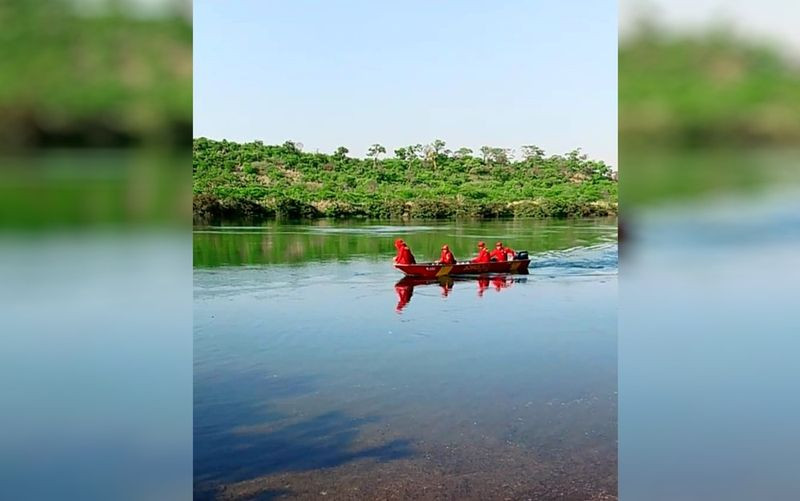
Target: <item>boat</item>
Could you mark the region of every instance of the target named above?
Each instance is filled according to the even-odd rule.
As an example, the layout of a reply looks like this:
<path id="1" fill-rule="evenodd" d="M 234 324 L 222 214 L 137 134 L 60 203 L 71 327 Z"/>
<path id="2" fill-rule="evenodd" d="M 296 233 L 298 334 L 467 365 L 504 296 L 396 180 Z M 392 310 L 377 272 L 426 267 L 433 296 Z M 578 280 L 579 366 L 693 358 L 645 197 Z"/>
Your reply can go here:
<path id="1" fill-rule="evenodd" d="M 506 273 L 527 274 L 530 261 L 527 257 L 523 259 L 516 259 L 509 261 L 495 261 L 487 263 L 482 263 L 462 262 L 451 265 L 432 263 L 402 264 L 395 264 L 395 267 L 407 276 L 425 278 L 434 278 L 446 276 L 473 275 L 477 275 L 489 273 Z"/>

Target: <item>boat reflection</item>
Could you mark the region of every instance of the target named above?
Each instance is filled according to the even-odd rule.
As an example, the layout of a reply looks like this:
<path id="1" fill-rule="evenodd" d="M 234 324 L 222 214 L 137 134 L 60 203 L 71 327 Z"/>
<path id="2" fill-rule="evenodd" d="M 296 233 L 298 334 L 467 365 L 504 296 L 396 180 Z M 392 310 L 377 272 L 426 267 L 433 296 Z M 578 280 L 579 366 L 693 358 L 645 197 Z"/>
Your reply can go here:
<path id="1" fill-rule="evenodd" d="M 442 297 L 448 297 L 454 288 L 455 283 L 477 283 L 477 296 L 482 297 L 486 291 L 492 288 L 497 292 L 509 288 L 515 283 L 525 282 L 527 277 L 516 275 L 500 274 L 463 277 L 452 277 L 448 276 L 432 278 L 404 277 L 394 285 L 398 300 L 396 310 L 399 314 L 406 307 L 411 300 L 415 287 L 432 286 L 440 286 Z"/>

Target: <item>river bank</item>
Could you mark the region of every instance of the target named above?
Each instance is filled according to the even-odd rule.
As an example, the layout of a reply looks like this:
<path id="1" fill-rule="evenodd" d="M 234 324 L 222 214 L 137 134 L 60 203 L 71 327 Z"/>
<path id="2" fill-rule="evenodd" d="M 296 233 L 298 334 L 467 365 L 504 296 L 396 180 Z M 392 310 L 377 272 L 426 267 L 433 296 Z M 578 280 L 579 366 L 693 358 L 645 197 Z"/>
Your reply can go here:
<path id="1" fill-rule="evenodd" d="M 521 217 L 603 217 L 617 214 L 617 181 L 611 168 L 601 161 L 591 160 L 577 149 L 564 155 L 545 155 L 544 151 L 533 145 L 523 146 L 516 159 L 513 150 L 485 146 L 475 155 L 469 148 L 447 149 L 445 141 L 437 140 L 427 145 L 414 145 L 396 149 L 392 158 L 381 159 L 387 149 L 376 144 L 367 159 L 349 157 L 347 148 L 341 146 L 332 154 L 303 152 L 301 144 L 289 141 L 281 145 L 266 145 L 260 142 L 244 143 L 197 138 L 193 144 L 193 211 L 196 223 L 223 219 L 316 218 L 320 217 L 417 218 L 435 219 Z"/>
<path id="2" fill-rule="evenodd" d="M 286 198 L 263 201 L 233 198 L 222 199 L 206 194 L 193 196 L 193 211 L 195 222 L 200 223 L 234 219 L 263 220 L 282 218 L 359 218 L 427 219 L 484 218 L 514 218 L 604 217 L 617 215 L 618 206 L 616 202 L 599 201 L 585 202 L 575 202 L 543 198 L 510 202 L 475 202 L 453 199 L 404 201 L 398 200 L 376 201 L 372 203 L 353 203 L 341 201 L 326 201 L 304 202 Z"/>

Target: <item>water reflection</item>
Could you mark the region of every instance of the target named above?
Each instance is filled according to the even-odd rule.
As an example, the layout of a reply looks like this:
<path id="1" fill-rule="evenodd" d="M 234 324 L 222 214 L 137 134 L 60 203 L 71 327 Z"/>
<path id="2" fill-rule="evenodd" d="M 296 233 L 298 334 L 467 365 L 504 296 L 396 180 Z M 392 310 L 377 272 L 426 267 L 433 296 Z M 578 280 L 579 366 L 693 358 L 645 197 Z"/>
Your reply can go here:
<path id="1" fill-rule="evenodd" d="M 274 225 L 255 234 L 201 233 L 195 234 L 194 313 L 195 498 L 266 499 L 282 496 L 303 499 L 427 499 L 438 497 L 453 499 L 612 499 L 616 491 L 616 227 L 578 221 L 514 227 L 504 222 L 438 223 L 412 230 L 389 224 Z M 421 260 L 436 256 L 443 241 L 460 247 L 455 256 L 468 255 L 477 240 L 488 236 L 531 250 L 531 275 L 483 274 L 428 280 L 404 278 L 391 266 L 394 239 L 403 237 Z"/>
<path id="2" fill-rule="evenodd" d="M 411 302 L 415 287 L 433 286 L 438 285 L 441 289 L 441 297 L 446 298 L 450 295 L 456 282 L 467 283 L 477 283 L 477 297 L 483 297 L 484 293 L 491 288 L 498 292 L 509 288 L 515 283 L 523 283 L 527 281 L 527 277 L 504 274 L 490 274 L 467 277 L 453 277 L 447 276 L 429 279 L 408 276 L 403 278 L 394 285 L 398 300 L 395 309 L 398 314 Z"/>
<path id="3" fill-rule="evenodd" d="M 616 242 L 616 219 L 605 218 L 570 221 L 517 219 L 513 220 L 460 222 L 430 221 L 423 226 L 400 221 L 323 220 L 309 222 L 266 222 L 259 226 L 231 226 L 195 227 L 193 242 L 194 266 L 204 268 L 243 265 L 299 264 L 327 262 L 346 262 L 365 257 L 374 260 L 388 259 L 395 254 L 394 241 L 399 237 L 405 240 L 419 261 L 432 260 L 439 257 L 442 244 L 447 242 L 456 258 L 461 259 L 474 255 L 475 246 L 479 240 L 495 241 L 501 240 L 516 248 L 525 248 L 532 254 Z"/>

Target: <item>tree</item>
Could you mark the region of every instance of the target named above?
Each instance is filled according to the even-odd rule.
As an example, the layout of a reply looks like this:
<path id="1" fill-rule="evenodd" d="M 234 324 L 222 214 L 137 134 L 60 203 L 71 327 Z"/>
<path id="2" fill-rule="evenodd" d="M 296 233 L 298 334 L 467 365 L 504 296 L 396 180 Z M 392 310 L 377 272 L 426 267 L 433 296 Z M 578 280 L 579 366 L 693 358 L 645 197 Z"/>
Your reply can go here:
<path id="1" fill-rule="evenodd" d="M 449 151 L 450 150 L 445 150 L 446 142 L 440 139 L 435 139 L 432 143 L 424 147 L 423 151 L 426 161 L 432 163 L 434 169 L 438 168 L 437 164 L 437 160 L 440 155 L 446 155 L 445 151 Z"/>
<path id="2" fill-rule="evenodd" d="M 521 147 L 523 158 L 526 160 L 540 160 L 544 158 L 545 153 L 543 149 L 537 146 L 533 145 L 525 145 Z"/>
<path id="3" fill-rule="evenodd" d="M 378 155 L 386 153 L 385 147 L 381 145 L 376 143 L 371 146 L 368 150 L 367 156 L 372 157 L 373 159 L 373 168 L 377 168 Z"/>
<path id="4" fill-rule="evenodd" d="M 473 150 L 469 148 L 464 147 L 460 147 L 454 154 L 455 158 L 460 159 L 464 159 L 469 157 L 473 155 Z"/>
<path id="5" fill-rule="evenodd" d="M 581 148 L 576 148 L 568 153 L 568 157 L 571 161 L 576 162 L 585 162 L 589 157 L 583 153 Z"/>
<path id="6" fill-rule="evenodd" d="M 283 148 L 290 153 L 298 153 L 302 152 L 303 144 L 299 142 L 295 142 L 290 140 L 284 141 Z"/>
<path id="7" fill-rule="evenodd" d="M 349 152 L 348 148 L 347 148 L 343 146 L 339 146 L 335 151 L 333 157 L 339 160 L 344 160 Z"/>
<path id="8" fill-rule="evenodd" d="M 433 165 L 433 168 L 436 169 L 437 167 L 436 159 L 437 155 L 436 151 L 432 145 L 427 145 L 423 148 L 423 152 L 425 161 Z"/>
<path id="9" fill-rule="evenodd" d="M 492 149 L 491 147 L 487 146 L 482 146 L 480 149 L 482 159 L 485 164 L 489 164 L 488 163 L 491 157 Z"/>
<path id="10" fill-rule="evenodd" d="M 513 150 L 495 147 L 482 146 L 480 150 L 482 155 L 482 158 L 485 164 L 498 164 L 505 165 L 509 163 L 513 155 Z"/>
<path id="11" fill-rule="evenodd" d="M 396 149 L 394 151 L 395 156 L 399 159 L 407 162 L 409 169 L 413 167 L 413 161 L 416 157 L 417 153 L 417 147 L 420 145 L 409 145 L 409 146 Z"/>

